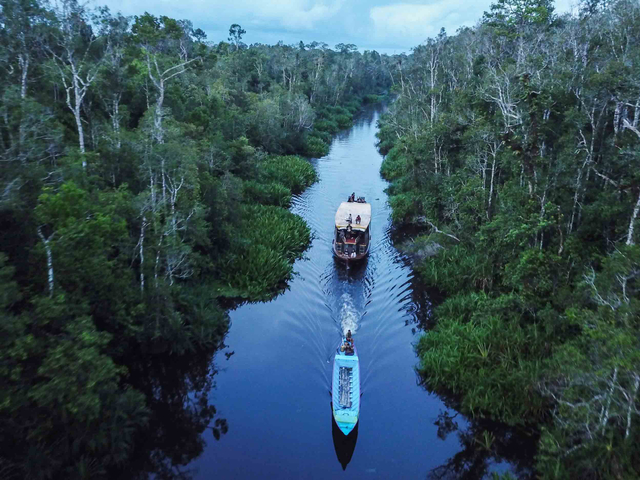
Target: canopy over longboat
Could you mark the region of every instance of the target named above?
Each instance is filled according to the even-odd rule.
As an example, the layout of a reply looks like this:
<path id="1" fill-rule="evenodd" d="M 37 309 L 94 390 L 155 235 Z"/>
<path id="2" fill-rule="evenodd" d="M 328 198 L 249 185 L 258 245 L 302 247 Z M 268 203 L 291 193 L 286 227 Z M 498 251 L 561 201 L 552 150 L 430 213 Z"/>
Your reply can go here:
<path id="1" fill-rule="evenodd" d="M 353 230 L 359 230 L 364 231 L 368 228 L 371 221 L 371 206 L 369 203 L 351 202 L 342 202 L 337 211 L 335 217 L 335 225 L 337 229 L 345 229 L 350 224 Z M 361 218 L 360 223 L 356 223 L 356 219 L 359 215 Z M 349 215 L 351 215 L 351 223 L 349 223 Z"/>
<path id="2" fill-rule="evenodd" d="M 358 201 L 342 202 L 336 212 L 335 217 L 335 228 L 333 242 L 332 240 L 334 254 L 337 258 L 346 262 L 358 261 L 363 259 L 369 254 L 371 236 L 370 232 L 371 214 L 371 204 L 364 202 L 364 197 L 360 197 Z"/>

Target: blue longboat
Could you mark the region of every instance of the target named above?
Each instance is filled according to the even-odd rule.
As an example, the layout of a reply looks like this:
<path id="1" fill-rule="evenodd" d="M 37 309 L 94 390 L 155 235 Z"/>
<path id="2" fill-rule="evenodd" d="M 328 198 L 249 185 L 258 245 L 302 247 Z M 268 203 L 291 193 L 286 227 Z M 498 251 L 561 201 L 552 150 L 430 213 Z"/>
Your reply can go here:
<path id="1" fill-rule="evenodd" d="M 334 359 L 332 381 L 332 400 L 333 414 L 336 424 L 345 436 L 350 434 L 354 429 L 359 419 L 360 403 L 360 377 L 359 360 L 357 350 L 354 344 L 354 349 L 353 353 L 342 352 L 340 347 L 345 344 L 346 338 L 343 338 L 342 342 L 338 347 Z"/>

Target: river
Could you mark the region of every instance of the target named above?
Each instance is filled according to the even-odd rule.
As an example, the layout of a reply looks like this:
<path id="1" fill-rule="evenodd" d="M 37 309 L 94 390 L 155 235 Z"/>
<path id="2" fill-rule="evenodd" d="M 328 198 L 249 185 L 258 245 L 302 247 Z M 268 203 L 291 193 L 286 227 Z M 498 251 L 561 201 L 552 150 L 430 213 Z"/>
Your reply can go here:
<path id="1" fill-rule="evenodd" d="M 320 180 L 293 200 L 292 211 L 302 216 L 312 228 L 314 239 L 304 258 L 295 264 L 296 275 L 288 291 L 268 303 L 245 304 L 230 312 L 231 323 L 224 347 L 213 359 L 217 372 L 209 400 L 228 424 L 228 431 L 218 441 L 206 430 L 204 452 L 188 466 L 196 479 L 276 478 L 325 479 L 331 476 L 361 478 L 479 478 L 490 472 L 513 471 L 517 476 L 527 473 L 525 458 L 527 446 L 508 431 L 489 429 L 470 421 L 445 404 L 441 398 L 421 387 L 415 368 L 418 361 L 414 348 L 422 329 L 421 319 L 430 316 L 423 291 L 416 290 L 410 260 L 393 248 L 390 210 L 385 192 L 387 184 L 379 174 L 382 158 L 375 147 L 377 123 L 382 107 L 371 107 L 359 115 L 352 128 L 337 135 L 326 158 L 312 160 Z M 346 439 L 333 428 L 330 400 L 332 358 L 344 328 L 352 329 L 360 357 L 362 381 L 361 414 L 356 438 Z M 362 265 L 347 269 L 333 258 L 331 250 L 334 216 L 338 204 L 354 191 L 372 204 L 372 248 L 370 256 Z M 516 461 L 507 461 L 501 456 L 514 457 Z M 477 438 L 494 441 L 483 444 Z"/>

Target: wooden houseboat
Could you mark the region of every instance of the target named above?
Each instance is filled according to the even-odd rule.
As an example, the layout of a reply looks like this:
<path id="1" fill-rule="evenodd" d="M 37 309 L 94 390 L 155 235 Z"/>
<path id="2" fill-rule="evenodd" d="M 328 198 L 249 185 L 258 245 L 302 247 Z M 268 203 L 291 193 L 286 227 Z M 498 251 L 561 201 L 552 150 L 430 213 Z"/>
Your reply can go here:
<path id="1" fill-rule="evenodd" d="M 347 262 L 357 261 L 363 259 L 369 254 L 371 237 L 370 233 L 371 211 L 371 204 L 364 202 L 364 197 L 360 197 L 358 200 L 345 202 L 341 203 L 335 215 L 335 225 L 333 243 L 333 250 L 336 257 Z"/>

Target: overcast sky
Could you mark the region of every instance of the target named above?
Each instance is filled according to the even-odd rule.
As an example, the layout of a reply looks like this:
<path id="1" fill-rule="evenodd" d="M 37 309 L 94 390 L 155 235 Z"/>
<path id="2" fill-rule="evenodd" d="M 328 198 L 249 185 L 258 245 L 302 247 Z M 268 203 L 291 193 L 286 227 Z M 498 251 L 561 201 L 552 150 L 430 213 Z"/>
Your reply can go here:
<path id="1" fill-rule="evenodd" d="M 255 43 L 274 44 L 281 40 L 288 44 L 314 41 L 325 42 L 333 48 L 338 43 L 354 43 L 361 49 L 375 49 L 382 53 L 394 53 L 409 52 L 411 48 L 436 35 L 443 26 L 451 36 L 460 26 L 473 26 L 489 8 L 493 0 L 411 0 L 395 3 L 391 0 L 134 0 L 94 0 L 94 5 L 107 4 L 114 12 L 119 11 L 126 15 L 138 15 L 147 11 L 157 16 L 164 15 L 177 19 L 191 20 L 195 28 L 200 28 L 207 33 L 209 41 L 216 42 L 227 39 L 229 26 L 234 23 L 240 24 L 246 31 L 243 41 L 248 44 Z M 556 12 L 566 12 L 574 0 L 556 0 Z"/>

